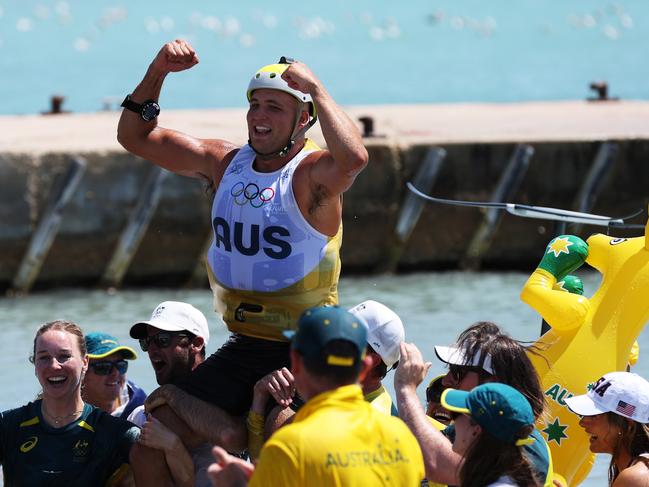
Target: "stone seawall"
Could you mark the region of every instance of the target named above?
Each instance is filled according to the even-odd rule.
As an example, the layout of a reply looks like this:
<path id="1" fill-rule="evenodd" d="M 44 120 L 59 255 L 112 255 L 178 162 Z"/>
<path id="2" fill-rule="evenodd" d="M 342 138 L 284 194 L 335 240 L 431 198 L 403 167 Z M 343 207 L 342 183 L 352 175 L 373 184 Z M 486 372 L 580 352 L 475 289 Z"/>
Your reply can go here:
<path id="1" fill-rule="evenodd" d="M 447 153 L 431 188 L 433 195 L 443 198 L 489 201 L 518 143 L 525 142 L 533 146 L 534 154 L 511 192 L 508 201 L 576 210 L 578 195 L 605 140 L 615 144 L 610 159 L 589 201 L 592 212 L 616 217 L 647 208 L 649 173 L 648 103 L 641 102 L 602 106 L 603 115 L 593 116 L 593 105 L 574 102 L 582 110 L 583 125 L 565 120 L 576 116 L 560 103 L 549 107 L 492 106 L 418 107 L 361 107 L 348 110 L 354 116 L 373 114 L 378 135 L 365 139 L 371 162 L 344 197 L 343 273 L 385 270 L 449 269 L 462 266 L 507 269 L 532 269 L 556 228 L 552 222 L 519 218 L 507 214 L 494 226 L 479 255 L 468 258 L 468 246 L 483 223 L 485 213 L 477 209 L 426 203 L 410 237 L 403 242 L 395 236 L 395 228 L 408 191 L 404 183 L 412 179 L 432 147 L 443 147 Z M 116 113 L 83 116 L 43 117 L 0 117 L 0 191 L 0 289 L 11 288 L 35 232 L 53 202 L 55 188 L 74 157 L 83 157 L 87 162 L 79 184 L 61 214 L 60 225 L 32 283 L 34 287 L 99 284 L 154 166 L 121 150 L 114 140 Z M 161 183 L 159 200 L 141 240 L 136 244 L 118 285 L 177 285 L 189 282 L 204 284 L 204 275 L 198 270 L 210 235 L 210 194 L 199 181 L 169 174 Z M 243 111 L 231 110 L 203 117 L 204 125 L 184 127 L 188 133 L 216 132 L 238 142 L 245 130 L 241 123 Z M 466 120 L 483 119 L 486 127 L 472 129 L 462 122 L 462 111 Z M 183 126 L 183 112 L 169 117 L 169 126 Z M 584 236 L 605 229 L 586 226 L 574 229 Z M 611 232 L 620 236 L 640 234 L 640 230 L 615 230 Z M 501 112 L 514 108 L 523 111 L 505 118 Z M 438 119 L 444 116 L 458 127 L 442 125 Z M 633 222 L 645 223 L 646 211 Z M 316 132 L 315 139 L 323 144 L 322 135 Z M 237 119 L 237 124 L 226 124 L 227 119 Z M 536 129 L 530 120 L 536 112 Z M 493 125 L 502 125 L 500 133 Z"/>

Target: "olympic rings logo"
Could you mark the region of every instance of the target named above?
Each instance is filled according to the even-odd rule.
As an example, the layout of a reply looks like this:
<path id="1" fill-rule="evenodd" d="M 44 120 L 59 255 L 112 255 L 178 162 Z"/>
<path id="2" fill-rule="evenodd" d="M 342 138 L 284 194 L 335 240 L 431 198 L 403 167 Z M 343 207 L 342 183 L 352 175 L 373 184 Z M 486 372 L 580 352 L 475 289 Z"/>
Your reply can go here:
<path id="1" fill-rule="evenodd" d="M 254 183 L 249 183 L 246 185 L 241 181 L 232 186 L 230 193 L 237 205 L 242 206 L 248 203 L 255 208 L 260 208 L 266 203 L 274 198 L 275 194 L 275 190 L 270 187 L 260 189 L 258 185 Z"/>

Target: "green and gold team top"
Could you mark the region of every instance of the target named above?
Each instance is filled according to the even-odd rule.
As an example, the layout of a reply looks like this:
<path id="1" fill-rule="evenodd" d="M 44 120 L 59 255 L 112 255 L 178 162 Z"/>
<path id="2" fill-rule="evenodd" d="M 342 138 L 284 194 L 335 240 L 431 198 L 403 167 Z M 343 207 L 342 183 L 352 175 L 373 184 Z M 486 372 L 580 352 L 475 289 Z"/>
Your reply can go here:
<path id="1" fill-rule="evenodd" d="M 365 395 L 364 400 L 372 405 L 373 408 L 384 414 L 398 417 L 398 411 L 388 392 L 382 384 L 378 389 Z"/>
<path id="2" fill-rule="evenodd" d="M 400 419 L 379 412 L 366 402 L 358 385 L 348 385 L 320 394 L 307 402 L 296 414 L 293 423 L 278 430 L 263 447 L 257 467 L 249 485 L 253 487 L 273 485 L 345 486 L 417 486 L 424 477 L 423 458 L 417 441 L 408 428 Z"/>
<path id="3" fill-rule="evenodd" d="M 44 422 L 41 412 L 41 399 L 21 407 L 3 412 L 0 416 L 0 462 L 3 466 L 5 487 L 33 486 L 72 487 L 104 486 L 123 473 L 128 463 L 130 449 L 139 436 L 139 429 L 131 423 L 114 417 L 99 409 L 86 404 L 79 419 L 61 428 L 52 428 Z"/>

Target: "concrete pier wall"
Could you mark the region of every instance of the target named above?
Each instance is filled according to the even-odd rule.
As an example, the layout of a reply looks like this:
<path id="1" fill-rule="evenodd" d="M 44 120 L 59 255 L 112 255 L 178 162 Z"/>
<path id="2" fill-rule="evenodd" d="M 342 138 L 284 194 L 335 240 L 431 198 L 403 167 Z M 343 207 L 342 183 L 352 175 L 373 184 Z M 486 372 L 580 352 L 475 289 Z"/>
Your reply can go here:
<path id="1" fill-rule="evenodd" d="M 616 217 L 646 208 L 649 200 L 649 135 L 632 130 L 610 138 L 596 135 L 562 140 L 539 136 L 537 140 L 493 136 L 490 142 L 479 134 L 455 139 L 387 131 L 386 136 L 369 138 L 366 142 L 371 162 L 344 197 L 344 239 L 342 255 L 344 273 L 373 272 L 384 267 L 387 258 L 394 255 L 396 221 L 406 194 L 405 182 L 411 180 L 431 146 L 441 146 L 448 152 L 431 192 L 437 197 L 488 201 L 517 143 L 528 140 L 535 152 L 512 202 L 575 209 L 577 194 L 604 139 L 619 144 L 611 168 L 591 211 Z M 98 285 L 153 165 L 127 153 L 114 144 L 114 133 L 102 135 L 110 142 L 96 144 L 97 149 L 77 145 L 72 134 L 68 149 L 62 146 L 58 136 L 51 152 L 46 144 L 30 151 L 0 139 L 0 289 L 9 289 L 40 220 L 52 201 L 52 190 L 73 157 L 82 156 L 87 160 L 86 170 L 71 201 L 64 208 L 60 226 L 33 287 Z M 209 238 L 211 195 L 201 182 L 170 174 L 162 184 L 161 197 L 149 226 L 126 271 L 123 285 L 180 285 L 190 280 Z M 427 203 L 411 236 L 399 249 L 396 270 L 439 269 L 457 268 L 464 260 L 468 244 L 484 218 L 481 210 Z M 479 263 L 482 268 L 531 269 L 537 263 L 543 249 L 555 230 L 553 223 L 504 215 Z M 585 226 L 578 232 L 584 236 L 606 229 Z M 642 231 L 614 230 L 614 235 L 631 236 Z M 387 114 L 377 126 L 377 131 L 389 127 Z M 633 222 L 645 223 L 647 211 Z"/>
<path id="2" fill-rule="evenodd" d="M 576 196 L 598 150 L 601 142 L 532 143 L 535 151 L 524 179 L 510 202 L 568 209 L 574 209 Z M 399 264 L 402 269 L 426 267 L 439 268 L 454 268 L 464 256 L 469 241 L 481 223 L 483 212 L 476 209 L 428 203 L 405 249 Z M 488 201 L 493 190 L 514 148 L 514 144 L 465 144 L 445 146 L 448 156 L 432 192 L 440 198 Z M 649 196 L 649 141 L 618 142 L 619 148 L 608 177 L 592 209 L 594 213 L 612 216 L 623 216 L 640 209 L 646 210 L 635 222 L 644 224 Z M 542 220 L 520 218 L 505 213 L 494 237 L 482 260 L 482 267 L 508 269 L 529 269 L 537 263 L 544 247 L 554 234 L 555 223 Z M 419 146 L 407 151 L 404 158 L 404 178 L 409 179 L 427 148 Z M 578 232 L 583 238 L 595 232 L 606 232 L 604 227 L 583 226 Z M 621 236 L 637 235 L 642 232 L 617 229 L 614 233 Z M 574 226 L 568 225 L 567 232 L 575 231 Z"/>

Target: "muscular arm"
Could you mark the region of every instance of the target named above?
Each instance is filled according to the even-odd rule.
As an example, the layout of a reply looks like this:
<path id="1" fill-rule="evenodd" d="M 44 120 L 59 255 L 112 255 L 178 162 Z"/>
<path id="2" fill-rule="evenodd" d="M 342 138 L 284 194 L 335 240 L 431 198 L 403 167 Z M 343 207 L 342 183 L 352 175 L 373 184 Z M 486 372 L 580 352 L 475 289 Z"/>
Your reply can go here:
<path id="1" fill-rule="evenodd" d="M 431 364 L 428 362 L 424 362 L 420 352 L 414 344 L 402 343 L 400 361 L 395 373 L 395 387 L 399 416 L 408 426 L 417 439 L 423 455 L 427 480 L 448 485 L 459 485 L 459 479 L 457 475 L 463 458 L 454 452 L 450 441 L 440 432 L 430 424 L 416 394 L 416 388 L 423 380 Z"/>
<path id="2" fill-rule="evenodd" d="M 157 120 L 146 122 L 137 113 L 124 109 L 119 120 L 117 139 L 125 149 L 162 167 L 176 173 L 217 183 L 220 176 L 214 169 L 223 165 L 225 160 L 234 153 L 237 147 L 227 141 L 199 139 L 186 134 L 159 126 Z M 177 40 L 164 45 L 149 67 L 143 79 L 131 95 L 134 102 L 141 103 L 149 99 L 158 100 L 164 80 L 169 73 L 189 69 L 199 62 L 195 52 L 189 44 L 183 41 Z"/>
<path id="3" fill-rule="evenodd" d="M 433 427 L 427 419 L 417 396 L 415 389 L 401 388 L 396 391 L 399 416 L 408 426 L 417 439 L 423 454 L 427 480 L 446 485 L 459 485 L 459 480 L 457 474 L 461 465 L 462 457 L 452 451 L 452 444 L 443 434 Z"/>
<path id="4" fill-rule="evenodd" d="M 271 434 L 265 434 L 265 426 L 267 418 L 265 418 L 266 408 L 269 399 L 272 396 L 281 408 L 287 408 L 292 403 L 292 398 L 295 393 L 294 379 L 290 371 L 284 367 L 284 368 L 271 372 L 258 381 L 255 385 L 253 391 L 253 398 L 250 410 L 247 419 L 248 441 L 248 452 L 252 459 L 256 460 L 263 445 L 265 440 Z M 274 420 L 277 413 L 273 410 Z"/>
<path id="5" fill-rule="evenodd" d="M 154 391 L 147 399 L 145 404 L 148 412 L 165 403 L 191 430 L 194 434 L 209 442 L 223 446 L 231 451 L 241 451 L 246 447 L 247 439 L 247 433 L 244 419 L 231 416 L 220 408 L 187 393 L 174 385 L 167 384 Z M 182 432 L 176 431 L 170 423 L 165 425 L 169 427 L 182 437 Z"/>
<path id="6" fill-rule="evenodd" d="M 294 63 L 281 75 L 291 87 L 311 95 L 316 108 L 322 130 L 328 149 L 310 168 L 310 178 L 315 184 L 324 186 L 331 197 L 336 197 L 349 189 L 355 178 L 366 165 L 368 161 L 368 154 L 363 144 L 359 129 L 347 115 L 336 103 L 313 73 L 302 63 Z"/>

